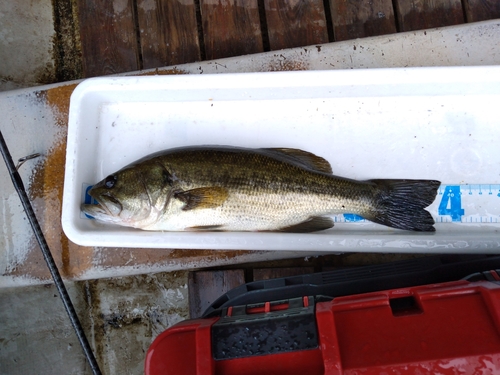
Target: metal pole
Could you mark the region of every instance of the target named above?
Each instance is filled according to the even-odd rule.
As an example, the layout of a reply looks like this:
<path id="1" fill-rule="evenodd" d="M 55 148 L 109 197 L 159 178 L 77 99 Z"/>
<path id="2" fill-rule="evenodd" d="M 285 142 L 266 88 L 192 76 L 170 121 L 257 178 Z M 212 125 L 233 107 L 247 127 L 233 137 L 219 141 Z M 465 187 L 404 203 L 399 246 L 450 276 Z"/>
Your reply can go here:
<path id="1" fill-rule="evenodd" d="M 58 291 L 65 308 L 85 355 L 94 375 L 101 375 L 101 372 L 82 327 L 70 298 L 59 272 L 53 258 L 37 219 L 28 197 L 22 180 L 14 164 L 11 156 L 2 134 L 0 130 L 0 146 L 1 152 L 6 164 L 14 186 L 18 194 L 35 235 L 43 255 Z"/>

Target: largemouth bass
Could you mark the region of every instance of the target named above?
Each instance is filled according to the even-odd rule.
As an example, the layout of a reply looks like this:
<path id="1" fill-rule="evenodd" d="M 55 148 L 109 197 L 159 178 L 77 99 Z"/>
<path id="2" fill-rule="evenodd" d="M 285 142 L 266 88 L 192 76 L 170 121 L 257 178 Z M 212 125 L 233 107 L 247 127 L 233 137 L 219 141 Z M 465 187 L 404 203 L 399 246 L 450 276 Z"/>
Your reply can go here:
<path id="1" fill-rule="evenodd" d="M 83 212 L 101 221 L 147 230 L 168 231 L 211 230 L 236 231 L 274 231 L 311 232 L 333 227 L 333 220 L 325 215 L 347 213 L 357 214 L 373 222 L 400 229 L 418 231 L 434 231 L 432 216 L 424 208 L 431 204 L 435 198 L 440 182 L 433 180 L 401 180 L 379 179 L 360 181 L 334 176 L 328 161 L 311 153 L 296 149 L 250 149 L 231 147 L 198 146 L 173 149 L 150 155 L 127 166 L 96 184 L 88 193 L 97 200 L 98 205 L 82 205 Z"/>

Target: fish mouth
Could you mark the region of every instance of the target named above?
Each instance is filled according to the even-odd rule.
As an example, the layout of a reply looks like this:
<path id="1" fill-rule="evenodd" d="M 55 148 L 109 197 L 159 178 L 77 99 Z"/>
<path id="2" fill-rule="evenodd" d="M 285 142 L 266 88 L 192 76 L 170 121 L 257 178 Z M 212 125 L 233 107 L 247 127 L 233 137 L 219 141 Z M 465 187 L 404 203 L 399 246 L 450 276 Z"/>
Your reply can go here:
<path id="1" fill-rule="evenodd" d="M 82 204 L 81 207 L 81 211 L 85 214 L 93 218 L 95 218 L 101 216 L 108 216 L 110 212 L 106 210 L 105 207 L 98 203 L 96 204 Z"/>
<path id="2" fill-rule="evenodd" d="M 100 219 L 106 217 L 118 217 L 122 211 L 123 207 L 121 203 L 114 197 L 110 195 L 106 194 L 99 197 L 93 197 L 97 202 L 97 204 L 82 204 L 81 209 L 84 213 L 97 219 Z"/>

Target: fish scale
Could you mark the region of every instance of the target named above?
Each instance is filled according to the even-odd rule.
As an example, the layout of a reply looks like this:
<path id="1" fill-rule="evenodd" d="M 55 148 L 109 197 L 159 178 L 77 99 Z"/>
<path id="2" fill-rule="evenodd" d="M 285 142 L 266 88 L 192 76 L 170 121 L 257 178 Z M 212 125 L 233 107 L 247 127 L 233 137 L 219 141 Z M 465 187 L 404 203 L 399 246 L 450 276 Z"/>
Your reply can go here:
<path id="1" fill-rule="evenodd" d="M 264 216 L 273 222 L 272 227 L 267 227 L 263 230 L 271 230 L 295 224 L 299 221 L 303 221 L 314 215 L 323 215 L 336 211 L 341 212 L 347 205 L 359 211 L 364 209 L 359 199 L 360 191 L 352 188 L 352 181 L 316 173 L 312 174 L 310 170 L 305 170 L 289 163 L 289 160 L 275 160 L 258 153 L 248 157 L 246 153 L 236 152 L 221 153 L 210 150 L 202 150 L 199 155 L 190 154 L 194 159 L 187 158 L 188 166 L 182 169 L 185 173 L 176 176 L 185 183 L 179 187 L 185 191 L 200 186 L 209 186 L 214 183 L 236 188 L 236 195 L 231 195 L 227 202 L 216 212 L 207 213 L 193 212 L 188 215 L 182 213 L 187 223 L 196 219 L 208 225 L 215 225 L 233 212 L 240 212 L 238 220 L 244 216 L 245 230 L 260 230 L 257 222 Z M 179 168 L 169 155 L 164 167 L 174 170 Z M 235 221 L 233 225 L 225 225 L 224 230 L 241 230 L 242 226 Z M 177 164 L 185 164 L 186 160 L 183 154 L 179 154 Z M 213 171 L 213 165 L 218 165 L 221 171 Z M 179 220 L 178 216 L 171 219 L 172 225 Z M 250 176 L 247 168 L 241 167 L 251 165 Z M 336 199 L 332 199 L 332 195 L 336 195 Z"/>

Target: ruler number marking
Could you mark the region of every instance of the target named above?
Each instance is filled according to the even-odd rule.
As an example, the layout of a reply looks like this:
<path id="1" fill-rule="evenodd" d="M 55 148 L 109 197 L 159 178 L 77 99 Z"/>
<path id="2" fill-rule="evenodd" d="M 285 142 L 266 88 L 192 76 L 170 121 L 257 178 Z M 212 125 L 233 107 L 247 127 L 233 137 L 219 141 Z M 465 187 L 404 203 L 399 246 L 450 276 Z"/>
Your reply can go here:
<path id="1" fill-rule="evenodd" d="M 362 217 L 358 215 L 354 214 L 343 214 L 343 215 L 345 222 L 358 222 L 366 220 Z"/>
<path id="2" fill-rule="evenodd" d="M 440 203 L 438 209 L 438 214 L 443 216 L 447 215 L 451 216 L 453 222 L 460 222 L 461 218 L 464 214 L 464 209 L 462 208 L 460 186 L 456 185 L 454 186 L 446 186 Z"/>

